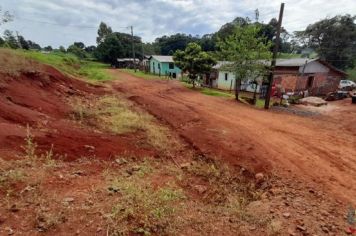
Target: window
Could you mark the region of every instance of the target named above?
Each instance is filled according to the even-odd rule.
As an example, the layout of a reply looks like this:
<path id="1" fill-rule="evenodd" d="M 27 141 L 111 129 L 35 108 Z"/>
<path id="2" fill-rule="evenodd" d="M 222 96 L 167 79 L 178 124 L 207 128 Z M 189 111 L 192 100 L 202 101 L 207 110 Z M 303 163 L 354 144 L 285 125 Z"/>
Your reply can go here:
<path id="1" fill-rule="evenodd" d="M 228 73 L 225 73 L 225 81 L 229 80 L 228 79 Z"/>
<path id="2" fill-rule="evenodd" d="M 169 69 L 174 69 L 174 63 L 169 63 Z"/>

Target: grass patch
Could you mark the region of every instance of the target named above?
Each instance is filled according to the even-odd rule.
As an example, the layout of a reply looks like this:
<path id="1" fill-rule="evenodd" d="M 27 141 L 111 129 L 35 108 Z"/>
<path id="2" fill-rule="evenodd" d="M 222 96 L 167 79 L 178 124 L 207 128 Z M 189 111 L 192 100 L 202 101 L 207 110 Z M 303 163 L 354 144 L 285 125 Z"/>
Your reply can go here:
<path id="1" fill-rule="evenodd" d="M 138 70 L 136 70 L 136 72 L 132 69 L 119 69 L 122 71 L 130 74 L 137 77 L 150 80 L 150 79 L 161 80 L 168 79 L 168 77 L 163 75 L 162 76 L 154 75 L 156 74 L 146 73 L 145 72 Z"/>
<path id="2" fill-rule="evenodd" d="M 194 88 L 193 89 L 192 84 L 184 82 L 181 83 L 186 87 L 195 91 L 198 91 L 203 94 L 210 96 L 225 97 L 230 98 L 234 98 L 234 94 L 230 93 L 226 91 L 217 90 L 217 89 L 202 87 L 198 87 Z"/>
<path id="3" fill-rule="evenodd" d="M 127 171 L 131 174 L 115 176 L 115 174 L 107 176 L 107 181 L 109 186 L 109 190 L 120 196 L 112 207 L 111 211 L 108 215 L 111 222 L 111 229 L 110 233 L 113 235 L 128 235 L 132 233 L 136 233 L 146 235 L 156 234 L 161 235 L 171 235 L 178 223 L 177 218 L 182 210 L 182 202 L 187 198 L 181 188 L 174 184 L 157 188 L 153 188 L 150 183 L 150 178 L 157 173 L 157 167 L 148 159 L 141 163 L 141 165 L 137 165 L 133 162 L 128 164 Z M 133 168 L 136 171 L 132 172 Z"/>
<path id="4" fill-rule="evenodd" d="M 79 100 L 75 100 L 72 102 L 74 109 L 74 118 L 83 122 L 89 122 L 89 124 L 99 124 L 100 127 L 115 133 L 120 134 L 139 131 L 145 132 L 149 144 L 159 150 L 167 150 L 172 144 L 168 137 L 168 129 L 157 124 L 152 116 L 144 112 L 136 111 L 130 102 L 116 96 L 103 96 L 94 101 L 89 103 Z"/>
<path id="5" fill-rule="evenodd" d="M 53 52 L 46 54 L 36 51 L 26 50 L 22 50 L 0 49 L 0 71 L 1 70 L 11 74 L 30 71 L 42 71 L 42 66 L 38 62 L 48 65 L 52 66 L 64 73 L 70 76 L 81 77 L 87 79 L 91 81 L 105 81 L 114 79 L 105 70 L 110 68 L 110 66 L 106 64 L 101 63 L 92 61 L 80 60 L 75 55 L 66 53 L 57 52 Z M 7 65 L 3 68 L 1 65 Z"/>

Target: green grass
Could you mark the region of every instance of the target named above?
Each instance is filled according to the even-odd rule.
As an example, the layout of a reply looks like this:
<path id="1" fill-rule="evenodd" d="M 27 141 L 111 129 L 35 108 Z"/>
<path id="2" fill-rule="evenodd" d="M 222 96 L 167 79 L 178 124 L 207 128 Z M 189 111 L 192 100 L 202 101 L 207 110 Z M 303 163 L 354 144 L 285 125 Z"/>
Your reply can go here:
<path id="1" fill-rule="evenodd" d="M 136 70 L 136 72 L 132 69 L 120 69 L 120 70 L 128 73 L 137 77 L 145 79 L 159 79 L 157 80 L 167 79 L 167 77 L 162 75 L 162 76 L 155 75 L 138 70 Z"/>
<path id="2" fill-rule="evenodd" d="M 203 94 L 210 96 L 222 97 L 233 98 L 234 96 L 234 94 L 228 92 L 215 89 L 209 88 L 204 88 L 206 87 L 200 88 L 202 87 L 197 87 L 193 89 L 192 84 L 186 83 L 187 82 L 182 82 L 182 84 L 186 87 L 195 91 L 198 91 L 202 93 Z"/>
<path id="3" fill-rule="evenodd" d="M 26 57 L 54 67 L 66 74 L 77 77 L 82 77 L 89 80 L 94 81 L 105 81 L 113 79 L 105 70 L 110 68 L 110 66 L 106 64 L 101 63 L 92 61 L 80 60 L 75 55 L 58 52 L 54 52 L 46 54 L 40 52 L 34 51 L 22 51 L 18 50 L 17 53 Z"/>

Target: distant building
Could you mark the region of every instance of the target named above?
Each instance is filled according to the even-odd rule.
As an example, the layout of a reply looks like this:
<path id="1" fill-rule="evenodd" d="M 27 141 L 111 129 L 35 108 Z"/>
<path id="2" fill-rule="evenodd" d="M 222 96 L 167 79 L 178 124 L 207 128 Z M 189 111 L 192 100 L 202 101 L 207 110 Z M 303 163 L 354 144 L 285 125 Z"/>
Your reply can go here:
<path id="1" fill-rule="evenodd" d="M 286 92 L 298 93 L 307 90 L 309 95 L 325 95 L 330 92 L 337 91 L 340 80 L 347 77 L 346 73 L 334 67 L 328 63 L 319 59 L 295 58 L 297 59 L 277 59 L 276 66 L 274 72 L 274 83 L 277 87 L 281 87 Z M 224 90 L 233 90 L 235 87 L 235 77 L 234 73 L 225 70 L 223 65 L 230 62 L 218 62 L 213 68 L 213 72 L 211 73 L 209 78 L 204 81 L 205 85 Z M 253 92 L 256 86 L 252 81 L 247 79 L 242 84 L 241 89 L 247 91 Z M 260 86 L 262 83 L 263 78 L 258 78 L 257 92 L 260 92 Z M 270 62 L 266 62 L 266 66 L 270 64 Z"/>
<path id="2" fill-rule="evenodd" d="M 150 73 L 165 76 L 171 76 L 172 78 L 176 78 L 180 77 L 181 73 L 182 72 L 180 68 L 176 66 L 173 60 L 172 56 L 171 56 L 152 55 L 149 59 L 149 63 Z"/>
<path id="3" fill-rule="evenodd" d="M 115 67 L 120 68 L 134 68 L 135 65 L 137 66 L 139 65 L 140 60 L 136 58 L 135 59 L 131 58 L 118 58 L 116 63 Z M 135 63 L 134 65 L 134 61 Z"/>

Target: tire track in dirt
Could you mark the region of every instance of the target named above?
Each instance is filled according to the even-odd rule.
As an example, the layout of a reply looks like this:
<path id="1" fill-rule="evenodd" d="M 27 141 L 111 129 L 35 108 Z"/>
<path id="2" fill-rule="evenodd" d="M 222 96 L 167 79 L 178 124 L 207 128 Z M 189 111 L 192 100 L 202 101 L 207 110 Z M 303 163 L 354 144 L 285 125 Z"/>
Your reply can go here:
<path id="1" fill-rule="evenodd" d="M 350 122 L 332 117 L 302 117 L 289 114 L 259 110 L 225 99 L 208 96 L 186 89 L 179 83 L 174 81 L 144 80 L 119 71 L 112 71 L 113 75 L 121 78 L 112 84 L 115 89 L 129 96 L 140 96 L 136 102 L 153 115 L 167 123 L 194 146 L 206 154 L 234 165 L 241 166 L 253 172 L 263 171 L 277 173 L 285 178 L 294 178 L 294 174 L 305 183 L 318 183 L 338 196 L 355 203 L 356 185 L 355 173 L 356 167 L 356 155 L 354 127 L 350 126 Z M 347 116 L 356 115 L 356 109 L 352 108 Z"/>

